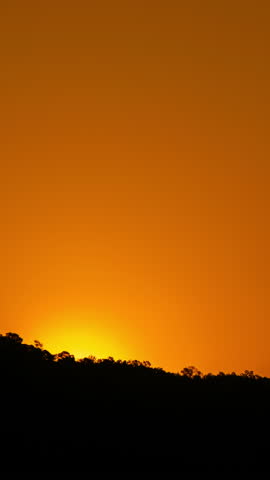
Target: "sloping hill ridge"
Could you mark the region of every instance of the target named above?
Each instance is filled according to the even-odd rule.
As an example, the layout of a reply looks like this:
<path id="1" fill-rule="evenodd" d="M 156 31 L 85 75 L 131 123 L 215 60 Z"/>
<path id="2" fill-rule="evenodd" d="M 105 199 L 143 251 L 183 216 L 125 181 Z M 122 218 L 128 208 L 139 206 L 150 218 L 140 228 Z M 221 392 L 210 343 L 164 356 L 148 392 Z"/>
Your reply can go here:
<path id="1" fill-rule="evenodd" d="M 270 379 L 258 376 L 248 371 L 240 375 L 233 374 L 203 375 L 194 367 L 184 368 L 180 374 L 174 374 L 150 366 L 149 362 L 131 361 L 115 361 L 111 358 L 98 360 L 92 357 L 76 361 L 67 351 L 53 356 L 37 342 L 34 346 L 24 344 L 19 334 L 9 333 L 0 337 L 1 413 L 1 471 L 62 471 L 107 472 L 172 471 L 177 472 L 204 471 L 270 471 L 268 459 L 269 406 L 270 402 Z"/>

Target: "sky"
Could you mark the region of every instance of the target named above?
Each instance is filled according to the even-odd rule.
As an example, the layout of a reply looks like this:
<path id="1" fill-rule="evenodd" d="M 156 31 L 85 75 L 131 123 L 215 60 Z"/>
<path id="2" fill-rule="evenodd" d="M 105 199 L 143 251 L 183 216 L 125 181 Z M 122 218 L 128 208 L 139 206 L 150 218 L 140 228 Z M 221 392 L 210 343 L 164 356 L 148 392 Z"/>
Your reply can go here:
<path id="1" fill-rule="evenodd" d="M 168 0 L 104 1 L 3 1 L 0 8 L 0 48 L 1 64 L 0 87 L 0 332 L 18 332 L 28 344 L 38 338 L 51 353 L 67 350 L 79 357 L 90 355 L 128 359 L 148 360 L 155 366 L 176 372 L 189 365 L 194 365 L 204 372 L 241 372 L 248 369 L 270 377 L 269 213 L 270 201 L 269 91 L 270 3 L 265 1 L 233 0 L 180 2 Z"/>

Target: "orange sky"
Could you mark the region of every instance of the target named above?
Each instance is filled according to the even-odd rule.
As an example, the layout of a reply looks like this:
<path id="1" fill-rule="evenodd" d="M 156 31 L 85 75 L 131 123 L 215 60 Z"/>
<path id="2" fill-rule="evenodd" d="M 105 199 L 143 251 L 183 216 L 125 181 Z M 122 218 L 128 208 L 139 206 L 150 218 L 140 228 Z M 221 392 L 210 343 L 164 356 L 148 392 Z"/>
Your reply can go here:
<path id="1" fill-rule="evenodd" d="M 269 224 L 270 191 L 269 137 L 270 31 L 270 3 L 263 1 L 121 1 L 14 1 L 0 6 L 1 89 L 0 260 L 1 332 L 15 331 L 30 343 L 37 337 L 52 353 L 66 349 L 79 356 L 90 354 L 147 360 L 172 372 L 191 364 L 206 372 L 254 370 L 270 377 Z"/>

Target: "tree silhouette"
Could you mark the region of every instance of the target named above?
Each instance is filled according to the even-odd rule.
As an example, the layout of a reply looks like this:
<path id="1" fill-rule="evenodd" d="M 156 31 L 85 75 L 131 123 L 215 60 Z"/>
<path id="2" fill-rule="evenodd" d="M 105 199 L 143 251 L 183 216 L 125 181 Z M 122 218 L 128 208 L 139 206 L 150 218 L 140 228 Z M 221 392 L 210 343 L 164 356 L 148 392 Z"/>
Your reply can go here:
<path id="1" fill-rule="evenodd" d="M 55 355 L 55 360 L 59 363 L 74 363 L 75 361 L 75 356 L 66 351 L 62 351 L 62 352 Z"/>
<path id="2" fill-rule="evenodd" d="M 5 336 L 9 341 L 17 344 L 21 344 L 23 341 L 23 340 L 17 333 L 7 332 Z"/>
<path id="3" fill-rule="evenodd" d="M 191 378 L 197 377 L 201 377 L 202 373 L 197 368 L 193 366 L 188 366 L 190 367 L 186 367 L 181 370 L 181 374 L 186 377 Z"/>
<path id="4" fill-rule="evenodd" d="M 42 349 L 43 348 L 43 344 L 39 341 L 38 340 L 34 340 L 34 346 L 37 348 Z"/>

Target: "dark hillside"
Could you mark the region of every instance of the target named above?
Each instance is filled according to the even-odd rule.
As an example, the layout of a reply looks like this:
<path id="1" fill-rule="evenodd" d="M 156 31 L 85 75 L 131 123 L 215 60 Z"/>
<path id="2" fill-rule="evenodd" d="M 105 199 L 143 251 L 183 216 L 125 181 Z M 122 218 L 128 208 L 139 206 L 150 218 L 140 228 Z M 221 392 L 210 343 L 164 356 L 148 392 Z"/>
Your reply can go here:
<path id="1" fill-rule="evenodd" d="M 148 362 L 130 361 L 115 361 L 111 358 L 99 360 L 92 357 L 77 361 L 67 351 L 53 356 L 38 343 L 34 346 L 24 344 L 17 334 L 0 335 L 1 415 L 1 470 L 9 471 L 140 471 L 268 471 L 268 439 L 269 425 L 270 379 L 261 377 L 247 371 L 241 375 L 229 374 L 203 375 L 194 368 L 186 368 L 179 374 L 173 374 L 151 367 Z"/>

